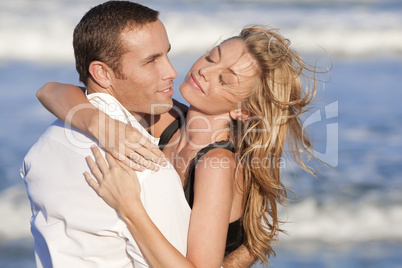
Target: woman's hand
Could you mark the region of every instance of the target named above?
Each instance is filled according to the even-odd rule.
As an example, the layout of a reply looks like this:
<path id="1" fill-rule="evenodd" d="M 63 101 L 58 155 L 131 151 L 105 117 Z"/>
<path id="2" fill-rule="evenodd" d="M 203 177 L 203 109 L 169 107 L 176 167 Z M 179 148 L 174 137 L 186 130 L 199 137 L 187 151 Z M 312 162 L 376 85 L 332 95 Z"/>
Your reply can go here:
<path id="1" fill-rule="evenodd" d="M 108 152 L 115 158 L 121 161 L 128 166 L 138 171 L 142 171 L 146 168 L 156 171 L 160 170 L 158 165 L 161 165 L 165 162 L 164 155 L 157 145 L 153 144 L 149 139 L 142 135 L 139 130 L 125 123 L 111 118 L 107 115 L 100 111 L 99 114 L 98 122 L 94 123 L 95 127 L 93 127 L 91 133 L 100 143 L 105 149 Z"/>
<path id="2" fill-rule="evenodd" d="M 122 209 L 126 208 L 128 204 L 132 205 L 140 201 L 141 188 L 135 171 L 125 165 L 112 157 L 110 154 L 106 153 L 106 162 L 98 147 L 92 145 L 91 149 L 95 157 L 95 161 L 89 156 L 86 157 L 87 163 L 96 179 L 95 181 L 88 172 L 84 173 L 85 178 L 88 183 L 105 202 L 120 213 Z"/>

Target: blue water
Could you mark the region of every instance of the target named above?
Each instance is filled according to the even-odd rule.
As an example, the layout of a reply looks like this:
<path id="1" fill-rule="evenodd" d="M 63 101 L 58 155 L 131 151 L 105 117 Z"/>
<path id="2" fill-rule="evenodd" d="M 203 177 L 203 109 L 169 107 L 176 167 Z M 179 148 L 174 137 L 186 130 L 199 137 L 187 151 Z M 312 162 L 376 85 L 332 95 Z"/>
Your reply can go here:
<path id="1" fill-rule="evenodd" d="M 243 25 L 251 23 L 265 23 L 278 27 L 284 35 L 290 38 L 295 49 L 310 61 L 319 58 L 321 65 L 332 66 L 330 74 L 321 78 L 329 81 L 320 92 L 315 108 L 304 118 L 316 146 L 316 151 L 329 167 L 324 167 L 312 162 L 319 172 L 316 179 L 287 164 L 284 173 L 284 180 L 294 193 L 287 206 L 281 209 L 281 218 L 288 222 L 282 226 L 289 234 L 281 234 L 276 248 L 278 257 L 270 259 L 273 267 L 402 267 L 402 194 L 402 119 L 400 78 L 402 74 L 402 5 L 399 1 L 330 1 L 298 1 L 294 0 L 276 1 L 175 1 L 143 1 L 148 5 L 161 11 L 161 18 L 165 24 L 172 44 L 171 60 L 179 74 L 175 82 L 175 98 L 183 101 L 178 92 L 178 87 L 185 73 L 195 59 L 218 41 L 238 32 Z M 101 1 L 40 0 L 33 2 L 29 0 L 0 2 L 0 216 L 0 267 L 34 267 L 33 244 L 29 229 L 30 207 L 18 170 L 24 155 L 54 118 L 36 100 L 35 91 L 47 81 L 56 81 L 77 84 L 79 80 L 74 68 L 71 44 L 71 35 L 73 28 L 85 11 Z"/>

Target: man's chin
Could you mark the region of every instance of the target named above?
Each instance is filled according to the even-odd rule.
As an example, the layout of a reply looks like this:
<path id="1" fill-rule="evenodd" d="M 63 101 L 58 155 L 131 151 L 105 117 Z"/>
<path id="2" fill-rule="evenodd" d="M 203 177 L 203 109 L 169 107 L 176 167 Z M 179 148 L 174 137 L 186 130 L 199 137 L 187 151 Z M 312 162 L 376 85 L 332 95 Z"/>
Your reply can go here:
<path id="1" fill-rule="evenodd" d="M 153 104 L 151 105 L 150 114 L 152 115 L 156 115 L 163 114 L 168 112 L 172 109 L 173 105 L 173 101 L 172 99 L 169 103 L 157 104 Z"/>

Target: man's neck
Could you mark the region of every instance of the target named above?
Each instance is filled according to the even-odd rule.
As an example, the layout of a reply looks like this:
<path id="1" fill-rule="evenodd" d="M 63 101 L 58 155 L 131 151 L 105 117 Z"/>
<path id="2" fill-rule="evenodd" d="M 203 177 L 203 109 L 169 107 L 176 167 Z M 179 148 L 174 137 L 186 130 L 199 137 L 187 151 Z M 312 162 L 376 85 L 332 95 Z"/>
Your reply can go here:
<path id="1" fill-rule="evenodd" d="M 92 79 L 90 77 L 87 81 L 87 86 L 86 84 L 87 90 L 87 94 L 99 93 L 103 93 L 108 94 L 114 97 L 115 97 L 111 90 L 109 88 L 105 88 L 101 86 Z"/>
<path id="2" fill-rule="evenodd" d="M 115 97 L 111 92 L 110 90 L 100 87 L 98 84 L 92 81 L 89 81 L 87 87 L 87 94 L 102 93 L 110 95 L 115 98 Z M 150 125 L 148 121 L 145 117 L 145 114 L 132 112 L 133 111 L 129 111 L 138 122 L 148 131 L 149 131 L 149 127 Z M 117 98 L 115 99 L 118 101 L 119 101 Z"/>
<path id="3" fill-rule="evenodd" d="M 151 130 L 152 126 L 152 122 L 153 121 L 149 120 L 149 115 L 140 113 L 136 113 L 129 111 L 133 116 L 142 126 L 145 129 L 151 134 L 152 134 Z"/>
<path id="4" fill-rule="evenodd" d="M 87 92 L 87 94 L 100 93 L 108 94 L 115 98 L 116 98 L 117 101 L 119 101 L 114 95 L 111 90 L 107 89 L 109 88 L 104 88 L 91 79 L 88 79 Z M 140 113 L 135 113 L 131 111 L 129 111 L 138 122 L 147 130 L 148 130 L 149 126 L 148 122 L 144 118 L 145 115 Z"/>

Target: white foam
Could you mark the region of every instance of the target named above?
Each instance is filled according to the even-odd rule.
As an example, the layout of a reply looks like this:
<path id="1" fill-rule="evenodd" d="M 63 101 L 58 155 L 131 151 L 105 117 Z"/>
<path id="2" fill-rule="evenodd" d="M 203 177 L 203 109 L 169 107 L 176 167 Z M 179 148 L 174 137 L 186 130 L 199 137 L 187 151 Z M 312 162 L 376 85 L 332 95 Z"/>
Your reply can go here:
<path id="1" fill-rule="evenodd" d="M 161 11 L 161 18 L 164 22 L 169 33 L 173 49 L 172 54 L 194 53 L 199 54 L 212 46 L 222 37 L 227 37 L 239 32 L 242 26 L 252 23 L 270 24 L 279 28 L 284 35 L 290 38 L 298 51 L 305 53 L 322 53 L 324 48 L 331 56 L 340 55 L 351 57 L 372 56 L 386 54 L 402 55 L 402 18 L 397 10 L 391 10 L 381 11 L 372 9 L 349 6 L 343 9 L 310 5 L 309 9 L 299 7 L 292 5 L 269 5 L 258 1 L 251 4 L 241 6 L 227 3 L 217 4 L 212 8 L 206 5 L 188 4 L 179 5 L 174 1 L 175 5 L 162 4 L 157 1 L 150 1 L 149 5 Z M 0 47 L 0 59 L 7 60 L 23 60 L 42 61 L 73 62 L 72 41 L 72 32 L 79 19 L 90 7 L 104 1 L 78 1 L 70 2 L 65 0 L 51 1 L 40 0 L 34 3 L 26 0 L 19 0 L 0 3 L 0 34 L 1 38 Z"/>
<path id="2" fill-rule="evenodd" d="M 8 188 L 1 192 L 0 193 L 0 212 L 2 220 L 0 222 L 0 239 L 14 239 L 27 238 L 31 237 L 30 228 L 30 216 L 31 218 L 30 204 L 26 192 L 24 185 L 20 184 Z"/>
<path id="3" fill-rule="evenodd" d="M 339 204 L 321 206 L 313 199 L 306 199 L 304 201 L 281 210 L 282 219 L 286 219 L 287 223 L 282 226 L 289 234 L 289 236 L 281 235 L 280 241 L 291 242 L 296 240 L 311 241 L 316 241 L 330 243 L 342 243 L 391 240 L 392 241 L 402 241 L 402 230 L 399 225 L 402 221 L 402 204 L 396 204 L 385 206 L 361 203 L 354 205 L 337 203 Z"/>
<path id="4" fill-rule="evenodd" d="M 288 232 L 289 236 L 282 234 L 280 236 L 280 242 L 305 241 L 333 243 L 343 243 L 373 241 L 402 241 L 402 230 L 399 225 L 402 221 L 402 204 L 398 203 L 384 206 L 370 202 L 370 198 L 366 198 L 357 202 L 353 205 L 340 202 L 331 204 L 321 205 L 314 199 L 308 198 L 303 201 L 291 204 L 287 207 L 280 209 L 280 218 L 287 222 L 281 227 Z M 29 202 L 27 197 L 25 188 L 22 183 L 8 188 L 0 193 L 0 211 L 3 220 L 0 223 L 0 239 L 9 239 L 30 238 L 29 221 L 31 215 Z M 376 200 L 379 198 L 372 198 Z"/>

